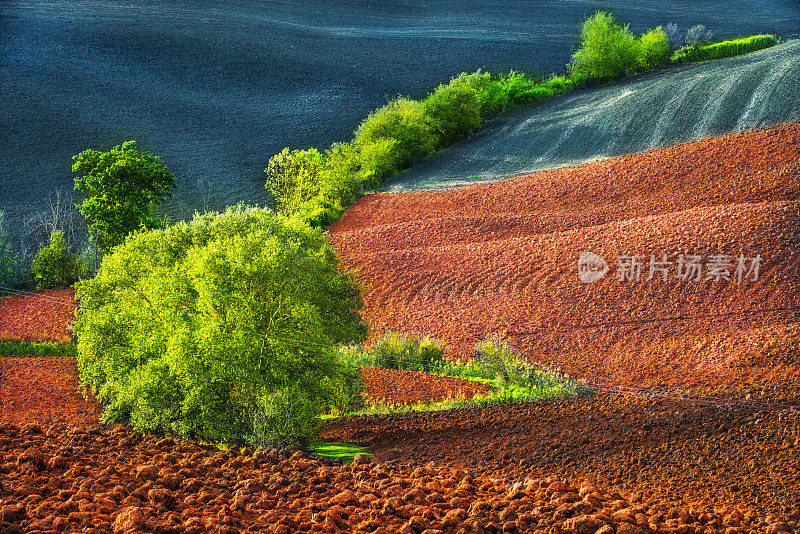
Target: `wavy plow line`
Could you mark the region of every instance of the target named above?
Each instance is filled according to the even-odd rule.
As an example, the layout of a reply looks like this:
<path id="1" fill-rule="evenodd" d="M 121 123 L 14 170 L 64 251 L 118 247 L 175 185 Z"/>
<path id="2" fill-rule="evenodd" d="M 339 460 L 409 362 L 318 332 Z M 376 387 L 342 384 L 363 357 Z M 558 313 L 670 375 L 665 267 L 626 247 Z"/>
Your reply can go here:
<path id="1" fill-rule="evenodd" d="M 593 109 L 588 103 L 580 107 L 588 111 L 580 119 L 573 121 L 569 124 L 556 142 L 548 148 L 546 152 L 535 161 L 538 163 L 548 159 L 552 159 L 555 154 L 566 142 L 571 136 L 575 129 L 579 126 L 589 123 L 608 109 L 613 107 L 618 101 L 634 93 L 634 91 L 626 88 L 614 97 L 608 99 Z"/>
<path id="2" fill-rule="evenodd" d="M 692 133 L 691 139 L 699 139 L 709 134 L 709 125 L 710 121 L 717 117 L 725 102 L 725 98 L 735 87 L 738 82 L 746 78 L 746 76 L 761 66 L 757 64 L 746 69 L 738 69 L 726 76 L 710 95 L 696 123 Z"/>
<path id="3" fill-rule="evenodd" d="M 505 125 L 495 133 L 500 136 L 513 136 L 527 133 L 532 130 L 542 131 L 548 129 L 541 126 L 550 123 L 558 123 L 563 121 L 571 115 L 575 115 L 575 109 L 570 109 L 565 112 L 565 109 L 583 95 L 571 95 L 549 109 L 547 115 L 530 117 L 515 125 L 511 123 Z"/>
<path id="4" fill-rule="evenodd" d="M 755 89 L 748 105 L 737 123 L 735 130 L 739 132 L 757 127 L 760 122 L 766 113 L 766 107 L 777 88 L 780 81 L 786 75 L 790 68 L 797 65 L 798 61 L 796 57 L 791 57 L 772 69 L 759 86 Z"/>
<path id="5" fill-rule="evenodd" d="M 660 116 L 654 127 L 652 136 L 647 144 L 648 148 L 653 149 L 662 146 L 669 126 L 674 123 L 674 120 L 682 103 L 688 96 L 695 87 L 706 79 L 709 75 L 701 75 L 693 79 L 690 83 L 686 84 L 678 91 L 669 100 L 665 105 Z"/>
<path id="6" fill-rule="evenodd" d="M 617 132 L 603 150 L 603 154 L 607 156 L 612 156 L 617 155 L 617 151 L 632 124 L 637 120 L 641 118 L 641 115 L 637 113 L 624 113 L 625 118 Z M 655 105 L 661 98 L 662 92 L 671 91 L 671 87 L 664 84 L 659 84 L 655 82 L 651 82 L 638 89 L 640 93 L 644 93 L 645 97 L 641 102 L 642 107 L 652 108 L 656 107 Z"/>

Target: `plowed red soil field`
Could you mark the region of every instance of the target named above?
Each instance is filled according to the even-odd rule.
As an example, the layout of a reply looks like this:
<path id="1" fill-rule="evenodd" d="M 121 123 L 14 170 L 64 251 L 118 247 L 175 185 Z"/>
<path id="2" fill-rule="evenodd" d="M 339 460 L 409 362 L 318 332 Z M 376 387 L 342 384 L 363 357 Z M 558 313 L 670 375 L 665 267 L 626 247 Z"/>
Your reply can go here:
<path id="1" fill-rule="evenodd" d="M 75 359 L 71 357 L 32 357 L 16 358 L 0 357 L 0 419 L 21 424 L 32 422 L 42 423 L 53 422 L 67 422 L 92 424 L 98 422 L 99 406 L 92 395 L 85 399 L 79 391 L 78 386 Z"/>
<path id="2" fill-rule="evenodd" d="M 476 475 L 458 467 L 432 463 L 390 461 L 374 463 L 362 455 L 349 467 L 297 453 L 260 450 L 224 451 L 165 438 L 141 436 L 124 427 L 88 428 L 0 424 L 0 530 L 5 533 L 66 531 L 103 533 L 116 532 L 214 533 L 269 532 L 285 534 L 313 532 L 429 533 L 598 532 L 602 534 L 645 532 L 775 532 L 792 527 L 784 522 L 770 525 L 734 508 L 674 507 L 635 495 L 628 499 L 588 480 L 521 476 L 513 478 Z"/>
<path id="3" fill-rule="evenodd" d="M 471 357 L 474 342 L 490 333 L 503 334 L 529 357 L 589 380 L 643 386 L 713 385 L 789 378 L 800 372 L 799 342 L 800 287 L 797 283 L 800 245 L 800 123 L 725 136 L 654 151 L 534 174 L 495 184 L 442 191 L 397 194 L 379 193 L 363 198 L 329 229 L 330 238 L 346 266 L 356 271 L 364 289 L 367 321 L 375 338 L 391 330 L 431 335 L 448 342 L 451 356 Z M 606 259 L 610 269 L 605 279 L 583 284 L 578 275 L 578 259 L 586 251 Z M 700 255 L 700 280 L 678 278 L 678 256 Z M 621 256 L 641 255 L 640 280 L 617 280 L 626 273 L 617 266 Z M 730 264 L 721 269 L 730 280 L 714 275 L 713 255 Z M 665 261 L 666 271 L 650 270 L 650 260 Z M 746 276 L 756 257 L 761 256 L 759 273 Z M 735 271 L 740 256 L 744 258 L 741 282 Z"/>
<path id="4" fill-rule="evenodd" d="M 328 440 L 355 441 L 366 445 L 378 460 L 409 460 L 455 463 L 490 476 L 541 476 L 550 473 L 576 478 L 588 477 L 626 495 L 644 491 L 648 499 L 684 504 L 697 503 L 718 506 L 735 505 L 762 518 L 770 516 L 800 520 L 800 411 L 794 410 L 760 412 L 717 406 L 701 406 L 612 395 L 602 395 L 555 402 L 542 402 L 433 413 L 356 417 L 327 422 L 323 437 Z"/>
<path id="5" fill-rule="evenodd" d="M 0 532 L 368 532 L 412 534 L 506 532 L 603 534 L 797 532 L 800 514 L 800 411 L 793 409 L 750 410 L 605 395 L 531 404 L 506 405 L 435 413 L 343 418 L 325 423 L 324 439 L 362 441 L 376 454 L 377 464 L 361 458 L 349 467 L 291 452 L 222 450 L 155 436 L 142 436 L 124 427 L 20 424 L 22 419 L 93 416 L 96 406 L 79 407 L 75 390 L 74 367 L 68 359 L 2 359 L 1 388 L 10 387 L 17 399 L 3 404 L 0 426 Z M 798 285 L 800 125 L 789 125 L 514 179 L 510 182 L 452 191 L 365 197 L 330 231 L 331 239 L 365 285 L 366 316 L 375 337 L 389 330 L 431 334 L 446 340 L 455 356 L 470 356 L 473 342 L 487 333 L 504 333 L 531 357 L 594 381 L 687 388 L 697 393 L 798 404 Z M 613 262 L 622 254 L 763 256 L 758 280 L 731 281 L 645 280 L 617 282 L 613 273 L 589 285 L 577 280 L 577 257 L 589 250 Z M 404 373 L 372 373 L 385 379 L 379 397 L 410 399 L 423 388 L 427 395 L 440 394 L 459 384 L 399 386 L 416 381 Z M 31 322 L 18 312 L 15 333 L 0 336 L 32 339 L 36 323 L 49 324 L 46 312 Z"/>
<path id="6" fill-rule="evenodd" d="M 487 385 L 454 377 L 434 376 L 421 372 L 391 370 L 367 368 L 362 368 L 361 372 L 369 402 L 375 404 L 384 404 L 389 405 L 436 401 L 451 398 L 471 398 L 478 394 L 488 393 L 491 389 Z"/>
<path id="7" fill-rule="evenodd" d="M 74 291 L 70 289 L 55 289 L 27 295 L 17 295 L 0 300 L 0 339 L 11 339 L 31 341 L 54 341 L 67 342 L 71 340 L 71 333 L 70 326 L 75 318 L 75 307 L 69 304 L 74 302 Z"/>

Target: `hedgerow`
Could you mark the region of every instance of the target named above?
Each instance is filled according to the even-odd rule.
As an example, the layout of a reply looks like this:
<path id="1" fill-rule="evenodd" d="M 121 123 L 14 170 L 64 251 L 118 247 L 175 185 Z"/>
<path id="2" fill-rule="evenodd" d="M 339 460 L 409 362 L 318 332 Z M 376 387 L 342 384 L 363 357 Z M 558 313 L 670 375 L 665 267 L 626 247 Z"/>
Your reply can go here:
<path id="1" fill-rule="evenodd" d="M 370 114 L 357 128 L 351 142 L 335 144 L 321 156 L 316 150 L 302 151 L 285 149 L 270 160 L 266 169 L 268 189 L 279 212 L 316 226 L 325 226 L 337 220 L 347 207 L 367 191 L 378 186 L 387 178 L 431 154 L 477 132 L 488 118 L 499 113 L 534 104 L 572 90 L 590 81 L 606 81 L 637 69 L 653 68 L 667 60 L 670 40 L 661 27 L 651 30 L 638 39 L 606 13 L 598 12 L 583 23 L 581 48 L 575 54 L 568 76 L 553 76 L 543 79 L 514 71 L 498 76 L 479 70 L 473 73 L 462 73 L 436 88 L 421 101 L 399 97 Z"/>
<path id="2" fill-rule="evenodd" d="M 266 169 L 268 190 L 272 193 L 276 208 L 282 214 L 295 217 L 314 226 L 324 226 L 337 220 L 347 207 L 367 191 L 378 186 L 388 177 L 410 166 L 422 158 L 476 132 L 488 116 L 534 103 L 568 91 L 585 81 L 580 77 L 554 76 L 546 80 L 534 79 L 522 73 L 513 72 L 497 77 L 480 70 L 471 74 L 463 73 L 437 88 L 420 102 L 401 96 L 375 111 L 360 124 L 350 142 L 334 144 L 319 160 L 316 152 L 285 149 L 270 160 Z M 286 172 L 294 172 L 294 176 L 287 176 Z"/>
<path id="3" fill-rule="evenodd" d="M 748 37 L 724 41 L 703 46 L 689 46 L 679 49 L 671 56 L 671 63 L 680 63 L 711 60 L 725 58 L 743 54 L 777 45 L 781 41 L 773 35 L 764 34 Z"/>

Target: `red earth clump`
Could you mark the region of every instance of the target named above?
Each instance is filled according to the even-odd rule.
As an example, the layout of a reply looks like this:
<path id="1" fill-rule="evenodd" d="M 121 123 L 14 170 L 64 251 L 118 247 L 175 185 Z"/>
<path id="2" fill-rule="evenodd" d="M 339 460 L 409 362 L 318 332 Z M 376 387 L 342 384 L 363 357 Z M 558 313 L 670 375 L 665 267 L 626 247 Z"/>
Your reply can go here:
<path id="1" fill-rule="evenodd" d="M 545 477 L 518 476 L 514 478 L 480 475 L 454 465 L 393 461 L 375 462 L 360 454 L 349 467 L 298 452 L 242 449 L 221 450 L 168 438 L 141 435 L 125 427 L 59 427 L 0 423 L 0 532 L 73 532 L 114 533 L 155 532 L 194 534 L 208 533 L 272 532 L 284 534 L 314 532 L 349 532 L 391 534 L 554 532 L 617 534 L 655 532 L 778 532 L 796 527 L 788 522 L 769 525 L 736 508 L 677 507 L 635 494 L 627 498 L 590 479 L 571 479 L 552 475 Z"/>
<path id="2" fill-rule="evenodd" d="M 491 333 L 503 335 L 532 359 L 588 380 L 638 386 L 699 386 L 788 379 L 800 373 L 799 339 L 800 293 L 796 280 L 800 257 L 800 124 L 794 123 L 762 130 L 707 139 L 677 146 L 524 176 L 503 182 L 444 191 L 368 195 L 353 206 L 327 231 L 345 266 L 353 270 L 364 288 L 365 316 L 374 340 L 391 331 L 430 335 L 447 342 L 451 357 L 471 357 L 475 342 Z M 606 278 L 583 284 L 578 275 L 578 259 L 584 251 L 604 257 L 610 266 Z M 678 278 L 678 256 L 701 255 L 701 280 Z M 641 279 L 620 281 L 619 258 L 638 254 L 642 263 Z M 720 254 L 733 263 L 719 281 L 709 269 L 712 256 Z M 662 271 L 650 270 L 650 260 L 662 261 L 667 256 L 666 281 Z M 759 275 L 746 276 L 757 255 L 761 257 Z M 741 255 L 745 258 L 741 282 L 734 271 Z"/>
<path id="3" fill-rule="evenodd" d="M 477 473 L 498 477 L 543 476 L 553 473 L 576 480 L 587 477 L 627 496 L 642 492 L 647 499 L 685 507 L 696 503 L 719 508 L 735 506 L 765 520 L 769 517 L 800 521 L 800 409 L 763 409 L 731 408 L 725 400 L 698 404 L 612 395 L 591 395 L 557 401 L 507 404 L 436 412 L 350 417 L 326 421 L 322 436 L 327 441 L 355 441 L 369 448 L 378 460 L 431 461 L 461 465 Z M 754 398 L 783 393 L 777 389 L 739 391 Z M 791 394 L 797 398 L 800 381 Z"/>
<path id="4" fill-rule="evenodd" d="M 29 294 L 16 295 L 0 300 L 0 339 L 9 339 L 29 341 L 48 341 L 67 342 L 71 341 L 71 332 L 70 327 L 75 318 L 74 290 L 68 289 L 57 289 Z"/>
<path id="5" fill-rule="evenodd" d="M 424 372 L 393 370 L 370 368 L 361 368 L 361 374 L 366 390 L 367 398 L 371 404 L 384 404 L 391 405 L 438 401 L 450 398 L 472 398 L 476 395 L 489 393 L 491 389 L 488 385 L 455 377 L 439 376 L 433 376 Z"/>

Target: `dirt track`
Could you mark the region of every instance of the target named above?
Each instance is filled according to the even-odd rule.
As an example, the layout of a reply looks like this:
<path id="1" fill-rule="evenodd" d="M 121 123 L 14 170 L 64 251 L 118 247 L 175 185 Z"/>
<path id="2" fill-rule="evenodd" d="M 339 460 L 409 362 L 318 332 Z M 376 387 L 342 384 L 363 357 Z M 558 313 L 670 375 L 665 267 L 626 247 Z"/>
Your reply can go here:
<path id="1" fill-rule="evenodd" d="M 365 288 L 366 318 L 374 339 L 390 330 L 431 335 L 448 342 L 451 355 L 469 357 L 475 341 L 489 333 L 504 334 L 531 358 L 559 367 L 578 377 L 621 384 L 682 386 L 758 382 L 798 375 L 798 319 L 800 312 L 797 273 L 800 258 L 800 123 L 765 130 L 713 138 L 660 150 L 530 175 L 501 183 L 444 191 L 400 194 L 374 194 L 361 199 L 328 232 L 345 265 L 354 270 Z M 762 257 L 759 276 L 737 280 L 733 266 L 727 270 L 733 279 L 706 280 L 711 255 Z M 579 281 L 577 261 L 584 250 L 601 255 L 611 266 L 606 278 L 587 285 Z M 676 279 L 678 255 L 702 255 L 700 281 Z M 642 255 L 641 280 L 618 281 L 617 259 L 623 255 Z M 669 262 L 666 282 L 659 271 L 648 281 L 651 255 Z"/>

